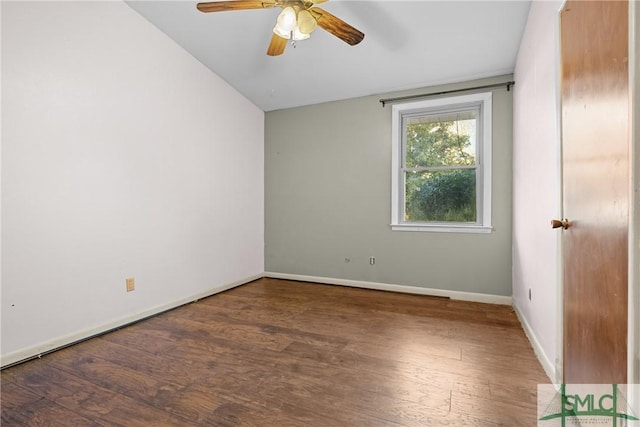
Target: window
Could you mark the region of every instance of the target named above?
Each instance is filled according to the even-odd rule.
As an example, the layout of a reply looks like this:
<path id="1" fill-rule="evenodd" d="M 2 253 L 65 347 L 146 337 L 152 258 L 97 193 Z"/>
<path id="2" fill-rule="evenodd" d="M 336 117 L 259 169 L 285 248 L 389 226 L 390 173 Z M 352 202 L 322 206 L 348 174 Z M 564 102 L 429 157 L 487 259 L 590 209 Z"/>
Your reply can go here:
<path id="1" fill-rule="evenodd" d="M 470 95 L 407 103 L 394 105 L 392 111 L 392 143 L 393 147 L 392 188 L 392 229 L 407 231 L 441 231 L 491 233 L 491 121 L 492 103 L 491 92 Z"/>

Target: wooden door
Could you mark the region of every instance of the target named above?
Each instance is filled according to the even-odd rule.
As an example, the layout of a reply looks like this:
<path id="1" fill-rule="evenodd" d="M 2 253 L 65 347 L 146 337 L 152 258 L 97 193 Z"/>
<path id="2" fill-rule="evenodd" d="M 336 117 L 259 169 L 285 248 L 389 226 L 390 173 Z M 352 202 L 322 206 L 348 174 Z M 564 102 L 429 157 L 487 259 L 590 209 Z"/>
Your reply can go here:
<path id="1" fill-rule="evenodd" d="M 563 371 L 565 383 L 626 383 L 627 351 L 628 228 L 630 179 L 629 172 L 628 5 L 626 1 L 574 1 L 566 2 L 561 14 L 561 57 L 563 200 L 563 213 L 570 222 L 569 228 L 563 231 L 564 305 Z"/>

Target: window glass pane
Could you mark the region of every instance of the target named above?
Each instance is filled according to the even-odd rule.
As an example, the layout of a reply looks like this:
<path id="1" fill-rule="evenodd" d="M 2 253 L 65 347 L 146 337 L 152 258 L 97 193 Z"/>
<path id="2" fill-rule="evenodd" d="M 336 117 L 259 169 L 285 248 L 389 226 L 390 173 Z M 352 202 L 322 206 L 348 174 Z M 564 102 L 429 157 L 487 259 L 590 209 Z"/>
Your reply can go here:
<path id="1" fill-rule="evenodd" d="M 455 112 L 446 112 L 428 115 L 408 117 L 404 117 L 405 135 L 405 168 L 432 167 L 459 165 L 474 165 L 476 161 L 476 146 L 477 110 Z"/>
<path id="2" fill-rule="evenodd" d="M 405 204 L 405 222 L 477 222 L 476 203 L 476 169 L 459 169 L 455 170 L 419 172 L 405 172 L 406 183 Z"/>

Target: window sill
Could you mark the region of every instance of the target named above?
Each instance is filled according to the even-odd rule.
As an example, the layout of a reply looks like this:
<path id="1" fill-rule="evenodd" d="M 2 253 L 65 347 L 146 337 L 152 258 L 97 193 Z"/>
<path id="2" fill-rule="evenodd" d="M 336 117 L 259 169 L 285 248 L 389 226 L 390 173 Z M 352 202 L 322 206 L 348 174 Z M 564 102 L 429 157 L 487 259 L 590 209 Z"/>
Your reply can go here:
<path id="1" fill-rule="evenodd" d="M 488 234 L 492 232 L 493 228 L 492 226 L 472 225 L 453 225 L 441 224 L 443 225 L 407 223 L 408 224 L 391 224 L 392 231 L 430 232 L 461 233 Z"/>

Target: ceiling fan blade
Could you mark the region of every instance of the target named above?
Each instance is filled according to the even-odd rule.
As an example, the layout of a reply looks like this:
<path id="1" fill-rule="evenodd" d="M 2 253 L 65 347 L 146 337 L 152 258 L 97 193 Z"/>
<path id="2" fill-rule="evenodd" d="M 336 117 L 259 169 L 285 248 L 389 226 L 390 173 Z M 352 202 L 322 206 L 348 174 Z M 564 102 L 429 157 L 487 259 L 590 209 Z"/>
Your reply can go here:
<path id="1" fill-rule="evenodd" d="M 273 34 L 267 51 L 267 55 L 272 56 L 277 56 L 283 54 L 285 50 L 288 40 L 277 35 Z"/>
<path id="2" fill-rule="evenodd" d="M 365 34 L 330 13 L 318 7 L 314 7 L 309 10 L 315 17 L 319 26 L 325 30 L 349 44 L 353 46 L 361 42 Z"/>
<path id="3" fill-rule="evenodd" d="M 205 13 L 227 11 L 240 10 L 255 9 L 270 8 L 276 6 L 276 0 L 229 0 L 225 1 L 221 1 L 198 3 L 196 8 L 200 11 Z"/>

